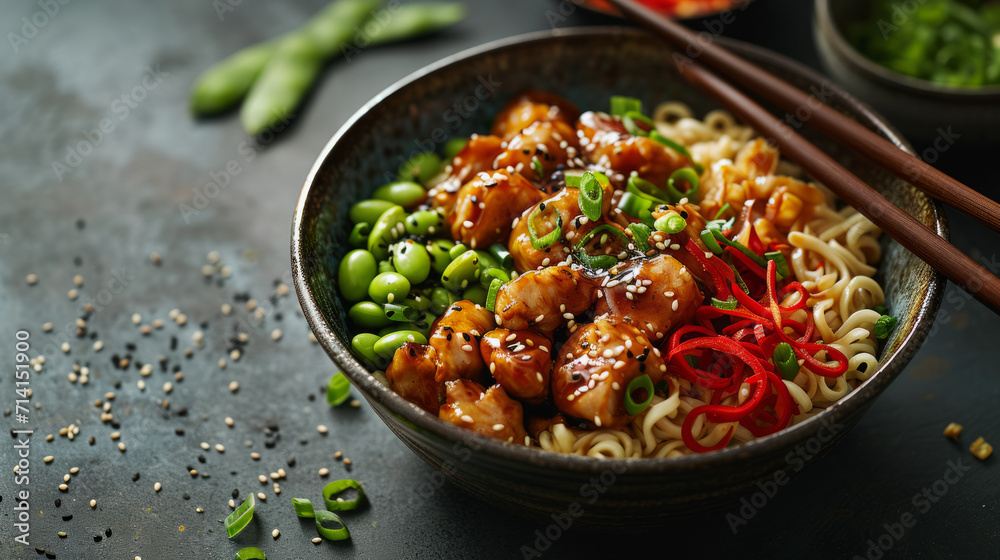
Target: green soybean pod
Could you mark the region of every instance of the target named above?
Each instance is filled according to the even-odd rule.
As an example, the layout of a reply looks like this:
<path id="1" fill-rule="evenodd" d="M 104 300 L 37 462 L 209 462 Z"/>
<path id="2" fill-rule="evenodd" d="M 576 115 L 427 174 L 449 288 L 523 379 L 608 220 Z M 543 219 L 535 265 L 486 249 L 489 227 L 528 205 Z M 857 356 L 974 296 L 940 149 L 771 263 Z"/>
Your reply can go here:
<path id="1" fill-rule="evenodd" d="M 375 258 L 369 251 L 362 249 L 356 249 L 347 253 L 341 261 L 339 266 L 338 283 L 341 295 L 346 299 L 353 302 L 363 300 L 368 294 L 369 286 L 376 275 L 377 266 Z"/>
<path id="2" fill-rule="evenodd" d="M 499 261 L 489 252 L 484 250 L 474 250 L 479 258 L 480 269 L 483 271 L 494 268 L 498 268 L 501 266 Z"/>
<path id="3" fill-rule="evenodd" d="M 455 292 L 460 292 L 476 282 L 480 276 L 479 261 L 479 256 L 473 251 L 466 251 L 451 262 L 442 275 L 442 283 L 445 288 Z"/>
<path id="4" fill-rule="evenodd" d="M 355 224 L 350 233 L 348 238 L 348 242 L 351 247 L 362 248 L 367 247 L 367 243 L 370 230 L 370 225 L 366 222 L 361 222 L 356 224 Z"/>
<path id="5" fill-rule="evenodd" d="M 394 245 L 392 249 L 392 262 L 396 270 L 409 280 L 411 284 L 418 284 L 426 279 L 431 271 L 431 263 L 430 258 L 424 246 L 411 240 L 406 240 Z"/>
<path id="6" fill-rule="evenodd" d="M 430 258 L 432 266 L 436 276 L 442 275 L 447 267 L 452 261 L 449 251 L 454 246 L 454 242 L 446 239 L 437 239 L 426 244 L 426 248 Z"/>
<path id="7" fill-rule="evenodd" d="M 353 337 L 351 345 L 354 352 L 362 356 L 374 365 L 380 365 L 383 361 L 374 351 L 373 346 L 381 336 L 371 333 L 361 333 Z"/>
<path id="8" fill-rule="evenodd" d="M 404 221 L 404 225 L 407 233 L 413 235 L 435 235 L 444 225 L 444 218 L 436 210 L 421 210 L 411 213 Z"/>
<path id="9" fill-rule="evenodd" d="M 396 272 L 395 268 L 389 260 L 382 260 L 378 262 L 378 274 L 389 272 Z"/>
<path id="10" fill-rule="evenodd" d="M 396 272 L 384 272 L 374 277 L 368 288 L 368 293 L 372 300 L 378 303 L 393 303 L 397 301 L 403 301 L 409 293 L 411 285 L 405 276 Z"/>
<path id="11" fill-rule="evenodd" d="M 406 216 L 405 210 L 397 205 L 395 205 L 381 214 L 373 226 L 369 236 L 368 249 L 377 259 L 383 259 L 388 256 L 389 246 L 396 241 L 405 230 L 405 228 L 402 224 Z"/>
<path id="12" fill-rule="evenodd" d="M 242 49 L 204 71 L 196 80 L 192 88 L 189 103 L 192 113 L 201 116 L 215 114 L 233 108 L 246 94 L 272 56 L 280 42 L 280 38 Z"/>
<path id="13" fill-rule="evenodd" d="M 434 31 L 461 21 L 465 15 L 465 6 L 458 2 L 416 2 L 409 4 L 403 4 L 398 6 L 391 17 L 372 34 L 370 38 L 372 44 L 381 44 L 411 37 Z"/>
<path id="14" fill-rule="evenodd" d="M 456 244 L 449 250 L 449 254 L 452 260 L 457 258 L 469 250 L 467 246 L 461 243 Z"/>
<path id="15" fill-rule="evenodd" d="M 402 304 L 411 307 L 420 311 L 425 311 L 429 309 L 431 305 L 431 297 L 422 293 L 412 293 L 411 296 L 405 299 Z"/>
<path id="16" fill-rule="evenodd" d="M 430 311 L 438 315 L 443 314 L 448 308 L 452 304 L 458 301 L 457 297 L 447 289 L 440 287 L 433 288 L 431 295 L 431 302 Z"/>
<path id="17" fill-rule="evenodd" d="M 378 329 L 392 323 L 385 315 L 382 305 L 372 301 L 362 301 L 356 303 L 349 309 L 348 314 L 349 318 L 356 324 L 361 327 L 368 329 Z"/>
<path id="18" fill-rule="evenodd" d="M 389 201 L 409 209 L 423 202 L 426 198 L 427 193 L 423 186 L 415 182 L 409 181 L 396 181 L 398 182 L 389 183 L 376 189 L 372 195 L 374 199 Z"/>
<path id="19" fill-rule="evenodd" d="M 391 360 L 396 350 L 406 342 L 412 342 L 422 344 L 427 344 L 427 339 L 421 332 L 410 330 L 404 330 L 391 333 L 384 336 L 374 343 L 373 348 L 375 353 L 379 356 L 387 360 Z"/>
<path id="20" fill-rule="evenodd" d="M 489 291 L 481 285 L 477 283 L 476 284 L 472 284 L 463 292 L 462 297 L 463 299 L 471 301 L 480 305 L 485 305 Z"/>
<path id="21" fill-rule="evenodd" d="M 349 219 L 354 223 L 363 223 L 374 224 L 385 211 L 393 207 L 398 205 L 394 203 L 384 200 L 366 199 L 354 204 L 349 211 Z"/>

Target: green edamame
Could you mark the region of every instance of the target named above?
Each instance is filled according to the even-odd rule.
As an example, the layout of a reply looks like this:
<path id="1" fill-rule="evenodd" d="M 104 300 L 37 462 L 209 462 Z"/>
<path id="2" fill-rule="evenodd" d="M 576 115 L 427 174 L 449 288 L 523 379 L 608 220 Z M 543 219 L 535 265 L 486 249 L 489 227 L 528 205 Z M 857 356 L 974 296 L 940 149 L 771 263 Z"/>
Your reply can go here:
<path id="1" fill-rule="evenodd" d="M 362 249 L 357 249 L 347 253 L 341 261 L 339 267 L 338 284 L 342 296 L 349 301 L 359 301 L 364 299 L 368 294 L 369 285 L 377 275 L 376 259 L 369 251 Z"/>
<path id="2" fill-rule="evenodd" d="M 413 293 L 412 296 L 405 299 L 402 304 L 411 307 L 420 311 L 425 311 L 429 309 L 431 305 L 431 299 L 429 296 L 418 293 Z"/>
<path id="3" fill-rule="evenodd" d="M 462 293 L 462 299 L 468 300 L 481 305 L 485 305 L 488 294 L 488 290 L 479 284 L 472 284 Z"/>
<path id="4" fill-rule="evenodd" d="M 394 303 L 397 301 L 401 302 L 406 298 L 410 291 L 411 285 L 407 278 L 401 274 L 394 272 L 386 272 L 375 276 L 368 288 L 368 293 L 372 300 L 378 303 Z"/>
<path id="5" fill-rule="evenodd" d="M 432 290 L 431 297 L 431 302 L 430 311 L 438 315 L 442 314 L 454 303 L 459 300 L 453 293 L 442 287 L 436 287 Z"/>
<path id="6" fill-rule="evenodd" d="M 405 210 L 397 204 L 383 212 L 375 222 L 369 235 L 368 250 L 378 259 L 383 259 L 387 257 L 390 245 L 396 241 L 405 231 L 403 221 L 406 216 Z"/>
<path id="7" fill-rule="evenodd" d="M 390 201 L 406 208 L 412 208 L 422 202 L 426 199 L 426 191 L 423 186 L 417 183 L 409 181 L 399 181 L 384 185 L 376 189 L 372 196 L 374 199 Z"/>
<path id="8" fill-rule="evenodd" d="M 404 221 L 404 225 L 407 233 L 413 235 L 433 235 L 444 226 L 444 218 L 437 211 L 431 210 L 423 210 L 411 213 Z"/>
<path id="9" fill-rule="evenodd" d="M 356 324 L 361 327 L 369 329 L 377 329 L 387 325 L 391 322 L 385 315 L 382 305 L 371 301 L 362 301 L 354 304 L 349 310 L 348 313 L 349 318 Z"/>
<path id="10" fill-rule="evenodd" d="M 379 356 L 387 360 L 391 360 L 396 350 L 406 342 L 412 342 L 420 344 L 427 344 L 427 338 L 419 332 L 411 330 L 404 330 L 391 333 L 384 336 L 374 343 L 373 348 L 375 353 Z"/>
<path id="11" fill-rule="evenodd" d="M 392 321 L 406 323 L 410 323 L 418 320 L 422 317 L 423 313 L 411 307 L 404 305 L 399 305 L 391 303 L 387 303 L 383 305 L 385 316 Z"/>
<path id="12" fill-rule="evenodd" d="M 474 250 L 479 258 L 479 265 L 481 270 L 483 271 L 494 268 L 500 268 L 500 263 L 490 252 L 483 250 Z"/>
<path id="13" fill-rule="evenodd" d="M 389 260 L 382 260 L 378 262 L 378 274 L 389 272 L 396 272 L 395 268 Z"/>
<path id="14" fill-rule="evenodd" d="M 462 3 L 430 2 L 416 2 L 399 6 L 391 17 L 371 37 L 372 44 L 381 44 L 409 38 L 418 35 L 434 31 L 461 21 L 465 15 L 465 7 Z"/>
<path id="15" fill-rule="evenodd" d="M 392 245 L 392 262 L 396 270 L 409 280 L 411 284 L 418 284 L 423 281 L 429 276 L 431 269 L 431 261 L 426 249 L 420 244 L 408 239 Z"/>
<path id="16" fill-rule="evenodd" d="M 405 181 L 417 181 L 423 185 L 427 184 L 430 179 L 437 175 L 442 167 L 442 162 L 440 156 L 432 152 L 423 152 L 414 156 L 400 166 L 398 173 L 399 179 Z"/>
<path id="17" fill-rule="evenodd" d="M 373 347 L 380 337 L 379 335 L 368 333 L 361 333 L 352 338 L 352 348 L 356 354 L 360 354 L 370 362 L 375 365 L 380 365 L 383 361 L 374 351 Z"/>
<path id="18" fill-rule="evenodd" d="M 449 255 L 452 260 L 457 258 L 469 250 L 467 246 L 461 243 L 457 243 L 449 251 Z"/>
<path id="19" fill-rule="evenodd" d="M 450 161 L 469 143 L 469 138 L 461 137 L 452 137 L 445 144 L 442 151 L 448 161 Z"/>
<path id="20" fill-rule="evenodd" d="M 358 248 L 363 248 L 367 246 L 367 242 L 370 231 L 370 225 L 366 222 L 362 222 L 354 225 L 348 237 L 348 244 L 353 247 Z"/>
<path id="21" fill-rule="evenodd" d="M 426 249 L 430 258 L 434 272 L 437 276 L 441 275 L 453 259 L 451 257 L 449 251 L 454 245 L 453 241 L 445 239 L 437 239 L 426 244 Z"/>
<path id="22" fill-rule="evenodd" d="M 367 199 L 354 204 L 349 211 L 349 219 L 355 223 L 363 223 L 374 224 L 385 211 L 393 207 L 398 205 L 392 202 L 383 200 Z"/>
<path id="23" fill-rule="evenodd" d="M 482 271 L 480 278 L 480 283 L 484 288 L 488 289 L 494 279 L 498 279 L 504 283 L 509 282 L 511 279 L 508 273 L 504 269 L 497 267 L 493 267 Z"/>
<path id="24" fill-rule="evenodd" d="M 466 251 L 449 264 L 442 276 L 442 283 L 444 287 L 452 291 L 457 292 L 464 290 L 476 282 L 480 275 L 479 262 L 479 256 L 473 251 Z"/>
<path id="25" fill-rule="evenodd" d="M 413 322 L 406 322 L 394 323 L 380 329 L 377 334 L 380 337 L 396 332 L 405 331 L 413 331 L 421 333 L 423 336 L 428 337 L 430 336 L 431 327 L 435 318 L 434 316 L 425 313 L 424 316 Z"/>
<path id="26" fill-rule="evenodd" d="M 196 80 L 191 90 L 190 109 L 195 115 L 204 116 L 219 113 L 230 109 L 242 100 L 267 63 L 271 58 L 281 38 L 242 49 L 204 71 Z"/>

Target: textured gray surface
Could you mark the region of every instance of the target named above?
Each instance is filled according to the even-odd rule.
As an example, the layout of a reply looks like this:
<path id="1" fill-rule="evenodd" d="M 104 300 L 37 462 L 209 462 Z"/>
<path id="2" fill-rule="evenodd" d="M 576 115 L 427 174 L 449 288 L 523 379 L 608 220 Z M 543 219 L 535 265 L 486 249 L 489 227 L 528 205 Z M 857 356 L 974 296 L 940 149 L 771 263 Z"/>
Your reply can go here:
<path id="1" fill-rule="evenodd" d="M 43 372 L 32 375 L 30 548 L 14 546 L 14 439 L 0 450 L 0 558 L 35 558 L 38 546 L 60 558 L 230 558 L 240 546 L 258 545 L 275 558 L 309 558 L 336 555 L 370 558 L 520 558 L 522 545 L 534 546 L 537 527 L 465 497 L 406 449 L 367 407 L 329 410 L 320 391 L 333 369 L 313 343 L 291 295 L 271 301 L 275 280 L 289 281 L 288 225 L 301 181 L 326 140 L 357 108 L 388 84 L 449 53 L 496 38 L 550 26 L 545 15 L 557 2 L 470 2 L 471 19 L 446 35 L 404 47 L 365 50 L 350 64 L 339 62 L 327 73 L 292 127 L 265 147 L 249 148 L 234 114 L 203 122 L 187 117 L 186 91 L 197 72 L 240 47 L 292 27 L 323 4 L 317 1 L 274 3 L 246 0 L 220 20 L 210 2 L 139 3 L 120 1 L 68 3 L 14 53 L 8 36 L 41 9 L 34 3 L 3 4 L 0 82 L 0 357 L 5 372 L 13 372 L 15 332 L 25 328 L 38 352 L 60 337 L 42 332 L 42 322 L 71 329 L 84 301 L 95 300 L 85 339 L 69 336 L 72 352 L 50 351 Z M 996 458 L 980 464 L 965 449 L 978 434 L 1000 442 L 1000 420 L 994 410 L 1000 391 L 991 354 L 1000 320 L 950 286 L 935 329 L 910 367 L 831 454 L 779 491 L 734 536 L 724 515 L 694 519 L 690 527 L 665 527 L 646 542 L 760 557 L 865 557 L 871 539 L 893 545 L 886 558 L 990 558 L 1000 546 Z M 354 461 L 349 474 L 367 484 L 369 506 L 345 517 L 354 537 L 347 543 L 310 544 L 313 527 L 292 517 L 289 497 L 319 498 L 323 465 L 342 477 L 346 468 L 331 456 L 338 449 Z M 807 6 L 800 0 L 760 0 L 725 31 L 763 44 L 814 65 Z M 636 541 L 570 529 L 544 552 L 547 557 L 571 557 L 631 551 Z M 993 188 L 986 151 L 957 140 L 938 160 L 945 169 L 975 186 Z M 227 540 L 221 523 L 234 488 L 268 493 L 252 526 L 233 541 Z M 994 235 L 951 213 L 954 243 L 998 269 Z M 106 117 L 116 126 L 61 181 L 52 167 Z M 179 208 L 233 160 L 242 170 L 197 214 L 186 219 Z M 911 501 L 957 460 L 971 467 L 935 502 Z M 212 249 L 234 270 L 229 279 L 205 281 L 200 269 Z M 111 366 L 114 354 L 155 365 L 144 392 L 135 386 L 141 376 L 134 363 L 126 371 Z M 237 329 L 249 332 L 242 359 L 219 370 Z M 185 374 L 168 396 L 161 388 L 173 374 L 162 372 L 155 360 L 162 353 Z M 256 479 L 281 467 L 289 473 L 279 498 Z M 135 312 L 167 323 L 146 338 L 129 319 Z M 94 401 L 115 390 L 111 411 L 121 428 L 102 422 Z M 939 431 L 951 420 L 967 426 L 962 446 L 943 439 Z M 14 408 L 14 376 L 2 376 L 0 411 Z M 254 297 L 268 311 L 262 323 L 253 322 L 239 296 Z M 92 369 L 87 386 L 66 380 L 74 362 Z M 182 355 L 196 329 L 205 331 L 205 342 L 189 360 Z M 43 437 L 72 423 L 81 427 L 77 439 Z M 914 513 L 917 525 L 885 538 L 906 512 Z M 86 279 L 76 302 L 66 298 L 75 273 Z M 577 12 L 559 25 L 607 21 Z M 65 494 L 56 489 L 63 474 L 79 466 Z M 166 317 L 174 307 L 190 317 L 183 328 Z M 145 98 L 132 107 L 114 101 L 134 91 Z M 122 454 L 108 435 L 117 430 L 128 449 Z M 199 448 L 201 442 L 224 444 L 225 453 Z M 163 80 L 142 83 L 150 66 Z M 153 250 L 164 256 L 159 268 L 147 260 Z M 191 479 L 188 465 L 212 477 Z M 232 303 L 234 314 L 224 318 L 218 307 Z M 277 326 L 285 333 L 278 343 L 268 335 Z M 29 272 L 40 276 L 34 287 L 23 281 Z M 226 388 L 233 379 L 241 384 L 235 395 Z M 315 431 L 321 422 L 331 429 L 325 437 Z M 4 427 L 22 427 L 5 414 Z"/>

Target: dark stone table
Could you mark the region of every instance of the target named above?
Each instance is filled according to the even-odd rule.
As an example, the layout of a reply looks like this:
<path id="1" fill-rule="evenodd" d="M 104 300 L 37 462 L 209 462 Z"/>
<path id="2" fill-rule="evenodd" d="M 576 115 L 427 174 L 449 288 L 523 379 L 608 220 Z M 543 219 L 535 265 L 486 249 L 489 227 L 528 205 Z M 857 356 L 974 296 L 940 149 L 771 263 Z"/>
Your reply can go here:
<path id="1" fill-rule="evenodd" d="M 291 127 L 269 142 L 253 142 L 243 134 L 235 114 L 198 122 L 185 109 L 190 82 L 202 69 L 241 47 L 292 28 L 323 5 L 323 1 L 267 2 L 260 0 L 141 2 L 4 2 L 1 21 L 6 40 L 0 51 L 0 347 L 3 424 L 11 429 L 30 429 L 28 486 L 15 483 L 16 438 L 0 447 L 0 558 L 177 559 L 231 558 L 241 546 L 258 545 L 275 558 L 516 558 L 536 543 L 538 527 L 468 498 L 407 450 L 365 405 L 331 409 L 322 392 L 334 368 L 309 335 L 293 295 L 281 295 L 289 283 L 289 224 L 299 188 L 313 160 L 335 130 L 362 104 L 392 82 L 443 56 L 500 37 L 549 27 L 554 1 L 470 2 L 470 19 L 446 34 L 398 48 L 374 48 L 332 66 Z M 1000 444 L 999 383 L 990 350 L 997 341 L 1000 319 L 953 287 L 949 287 L 934 331 L 912 363 L 841 445 L 772 496 L 758 495 L 751 506 L 734 504 L 730 513 L 747 519 L 732 530 L 730 516 L 719 515 L 634 538 L 572 528 L 545 550 L 545 557 L 625 556 L 654 547 L 662 557 L 690 547 L 709 557 L 801 558 L 996 558 L 1000 545 L 997 460 L 976 461 L 966 447 L 978 434 Z M 724 30 L 726 35 L 762 44 L 815 67 L 810 1 L 760 0 Z M 298 496 L 318 501 L 324 481 L 349 476 L 365 482 L 370 503 L 345 517 L 353 536 L 349 542 L 313 544 L 314 526 L 295 519 L 287 499 Z M 947 171 L 996 197 L 990 148 L 958 141 L 938 162 Z M 45 355 L 41 371 L 31 373 L 28 423 L 16 421 L 15 348 L 19 331 L 27 331 L 32 356 Z M 996 235 L 951 212 L 953 242 L 997 271 Z M 221 524 L 233 491 L 266 493 L 249 528 L 231 542 Z M 16 544 L 17 493 L 27 489 L 31 546 Z M 609 18 L 572 10 L 556 27 L 609 22 Z M 940 431 L 952 420 L 967 426 L 962 446 L 944 438 Z M 284 470 L 280 496 L 257 478 Z M 207 196 L 197 212 L 183 212 L 198 190 Z M 146 336 L 139 329 L 156 319 L 165 322 Z M 72 441 L 58 431 L 73 425 L 79 429 Z M 183 326 L 169 316 L 173 308 L 187 316 Z M 74 467 L 66 492 L 56 488 Z M 206 259 L 211 250 L 220 256 L 215 267 Z M 75 321 L 87 317 L 80 337 Z"/>

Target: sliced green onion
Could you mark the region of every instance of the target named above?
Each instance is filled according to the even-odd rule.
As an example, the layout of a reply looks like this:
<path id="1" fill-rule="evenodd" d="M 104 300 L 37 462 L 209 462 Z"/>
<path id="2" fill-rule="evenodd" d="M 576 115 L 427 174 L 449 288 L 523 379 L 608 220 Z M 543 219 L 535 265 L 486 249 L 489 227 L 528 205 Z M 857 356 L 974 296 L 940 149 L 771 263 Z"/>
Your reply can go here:
<path id="1" fill-rule="evenodd" d="M 364 491 L 361 483 L 353 479 L 342 479 L 327 484 L 323 489 L 323 496 L 325 504 L 330 511 L 343 511 L 356 509 L 360 504 L 364 497 Z M 356 497 L 351 500 L 334 499 L 335 495 L 352 488 L 357 491 Z"/>
<path id="2" fill-rule="evenodd" d="M 692 168 L 687 167 L 676 170 L 672 173 L 668 180 L 666 188 L 667 193 L 673 198 L 673 203 L 679 203 L 683 198 L 693 199 L 699 188 L 699 178 L 697 173 Z M 679 181 L 688 182 L 689 188 L 683 192 L 676 188 L 675 183 Z"/>
<path id="3" fill-rule="evenodd" d="M 332 406 L 338 406 L 348 399 L 350 392 L 350 383 L 346 376 L 342 373 L 338 372 L 332 376 L 326 390 L 327 402 Z"/>
<path id="4" fill-rule="evenodd" d="M 484 288 L 488 288 L 494 280 L 499 280 L 503 283 L 509 282 L 511 279 L 508 273 L 504 269 L 497 267 L 490 268 L 483 271 L 480 277 L 480 283 Z"/>
<path id="5" fill-rule="evenodd" d="M 500 279 L 495 278 L 491 281 L 487 295 L 485 307 L 490 312 L 495 312 L 496 301 L 499 290 L 504 284 Z"/>
<path id="6" fill-rule="evenodd" d="M 570 170 L 565 170 L 563 174 L 566 186 L 569 187 L 579 187 L 580 183 L 585 172 L 580 169 L 572 169 Z"/>
<path id="7" fill-rule="evenodd" d="M 681 232 L 687 227 L 687 221 L 678 214 L 674 212 L 671 212 L 658 218 L 654 224 L 655 229 L 672 235 Z"/>
<path id="8" fill-rule="evenodd" d="M 874 325 L 874 333 L 877 339 L 886 339 L 895 327 L 898 321 L 897 318 L 887 315 L 881 315 Z"/>
<path id="9" fill-rule="evenodd" d="M 636 249 L 637 250 L 643 253 L 649 251 L 650 247 L 648 240 L 652 233 L 651 228 L 641 223 L 633 223 L 628 225 L 628 230 L 633 234 L 633 243 Z"/>
<path id="10" fill-rule="evenodd" d="M 591 255 L 585 252 L 581 251 L 575 255 L 578 260 L 591 270 L 604 270 L 609 269 L 619 262 L 616 257 L 609 255 Z"/>
<path id="11" fill-rule="evenodd" d="M 417 320 L 421 317 L 421 313 L 416 309 L 410 306 L 387 303 L 383 305 L 384 314 L 387 318 L 393 321 L 404 322 L 412 322 Z"/>
<path id="12" fill-rule="evenodd" d="M 727 202 L 719 209 L 714 218 L 714 220 L 719 220 L 724 213 L 726 211 L 730 209 L 730 203 Z"/>
<path id="13" fill-rule="evenodd" d="M 414 156 L 400 166 L 398 176 L 400 180 L 412 181 L 416 181 L 424 185 L 432 178 L 438 174 L 442 165 L 441 159 L 438 155 L 431 152 L 423 152 Z"/>
<path id="14" fill-rule="evenodd" d="M 368 239 L 371 229 L 370 225 L 366 222 L 361 222 L 354 225 L 349 235 L 348 240 L 349 245 L 356 248 L 363 248 L 367 247 Z"/>
<path id="15" fill-rule="evenodd" d="M 628 115 L 622 117 L 622 123 L 625 128 L 627 133 L 632 136 L 648 136 L 648 131 L 639 126 L 631 115 L 640 114 L 635 112 L 630 111 Z"/>
<path id="16" fill-rule="evenodd" d="M 497 260 L 504 269 L 508 271 L 514 269 L 514 261 L 512 256 L 506 246 L 500 243 L 495 243 L 490 246 L 490 252 Z"/>
<path id="17" fill-rule="evenodd" d="M 703 242 L 709 249 L 713 253 L 720 256 L 723 252 L 723 247 L 719 244 L 711 230 L 705 228 L 700 235 Z"/>
<path id="18" fill-rule="evenodd" d="M 735 310 L 738 306 L 738 302 L 734 296 L 730 295 L 725 301 L 719 300 L 715 298 L 711 298 L 711 305 L 716 308 L 724 310 Z"/>
<path id="19" fill-rule="evenodd" d="M 468 137 L 453 137 L 446 142 L 443 148 L 443 152 L 446 159 L 450 161 L 467 145 L 470 140 Z"/>
<path id="20" fill-rule="evenodd" d="M 595 221 L 601 218 L 603 199 L 603 190 L 601 185 L 593 173 L 586 172 L 580 182 L 578 203 L 582 213 L 590 219 Z"/>
<path id="21" fill-rule="evenodd" d="M 656 203 L 663 204 L 670 204 L 670 198 L 667 192 L 660 189 L 654 184 L 637 176 L 631 176 L 627 183 L 626 192 L 647 200 L 650 200 Z"/>
<path id="22" fill-rule="evenodd" d="M 772 361 L 775 365 L 785 380 L 794 380 L 800 368 L 796 355 L 791 345 L 786 342 L 781 342 L 776 346 L 772 357 Z"/>
<path id="23" fill-rule="evenodd" d="M 626 412 L 629 416 L 634 416 L 644 411 L 651 403 L 654 393 L 654 388 L 651 380 L 648 374 L 644 374 L 631 380 L 627 387 L 624 400 Z M 644 388 L 646 395 L 645 401 L 637 403 L 633 397 L 633 392 L 637 391 Z"/>
<path id="24" fill-rule="evenodd" d="M 693 162 L 693 158 L 689 150 L 685 146 L 667 138 L 655 130 L 649 133 L 650 138 L 659 143 L 670 148 Z M 697 163 L 693 163 L 695 171 L 700 175 L 703 171 L 703 167 Z"/>
<path id="25" fill-rule="evenodd" d="M 297 516 L 301 518 L 315 518 L 315 512 L 314 507 L 308 499 L 293 498 L 292 501 L 293 507 Z"/>
<path id="26" fill-rule="evenodd" d="M 654 204 L 649 200 L 636 195 L 630 192 L 626 192 L 622 194 L 617 207 L 628 216 L 641 219 L 644 214 L 650 214 L 649 208 Z"/>
<path id="27" fill-rule="evenodd" d="M 559 238 L 562 232 L 562 228 L 563 224 L 561 216 L 557 209 L 552 210 L 556 213 L 556 225 L 553 230 L 541 237 L 538 236 L 534 223 L 537 215 L 544 211 L 545 203 L 543 202 L 538 205 L 528 217 L 527 227 L 532 245 L 536 249 L 542 249 L 556 242 Z"/>
<path id="28" fill-rule="evenodd" d="M 544 178 L 544 170 L 541 161 L 536 157 L 538 156 L 533 156 L 531 161 L 531 165 L 540 180 Z"/>
<path id="29" fill-rule="evenodd" d="M 638 111 L 628 111 L 624 116 L 645 124 L 651 129 L 656 126 L 653 120 L 642 113 Z"/>
<path id="30" fill-rule="evenodd" d="M 708 229 L 714 235 L 717 240 L 735 248 L 751 259 L 757 264 L 766 269 L 766 263 L 762 257 L 740 243 L 729 239 L 722 234 L 720 230 L 716 229 Z"/>
<path id="31" fill-rule="evenodd" d="M 224 524 L 230 539 L 242 531 L 249 523 L 253 517 L 255 502 L 254 495 L 252 492 L 243 503 L 225 519 Z"/>
<path id="32" fill-rule="evenodd" d="M 625 96 L 611 96 L 610 101 L 610 111 L 612 115 L 619 116 L 624 116 L 631 112 L 642 112 L 642 103 L 639 99 Z"/>
<path id="33" fill-rule="evenodd" d="M 266 560 L 266 555 L 262 550 L 256 547 L 246 547 L 236 552 L 234 560 Z"/>
<path id="34" fill-rule="evenodd" d="M 776 271 L 779 280 L 790 275 L 790 270 L 787 261 L 784 256 L 780 251 L 775 251 L 771 252 L 765 252 L 764 257 L 765 261 L 775 261 L 776 265 Z"/>
<path id="35" fill-rule="evenodd" d="M 349 539 L 350 535 L 346 525 L 340 517 L 331 511 L 323 510 L 317 510 L 315 516 L 317 531 L 320 535 L 328 540 L 337 541 Z M 334 523 L 340 526 L 335 528 L 326 527 L 323 523 Z"/>
<path id="36" fill-rule="evenodd" d="M 627 246 L 631 241 L 624 232 L 610 224 L 602 224 L 586 234 L 576 246 L 576 250 L 581 250 L 582 248 L 599 234 L 604 233 L 609 233 L 613 235 L 623 242 Z"/>

